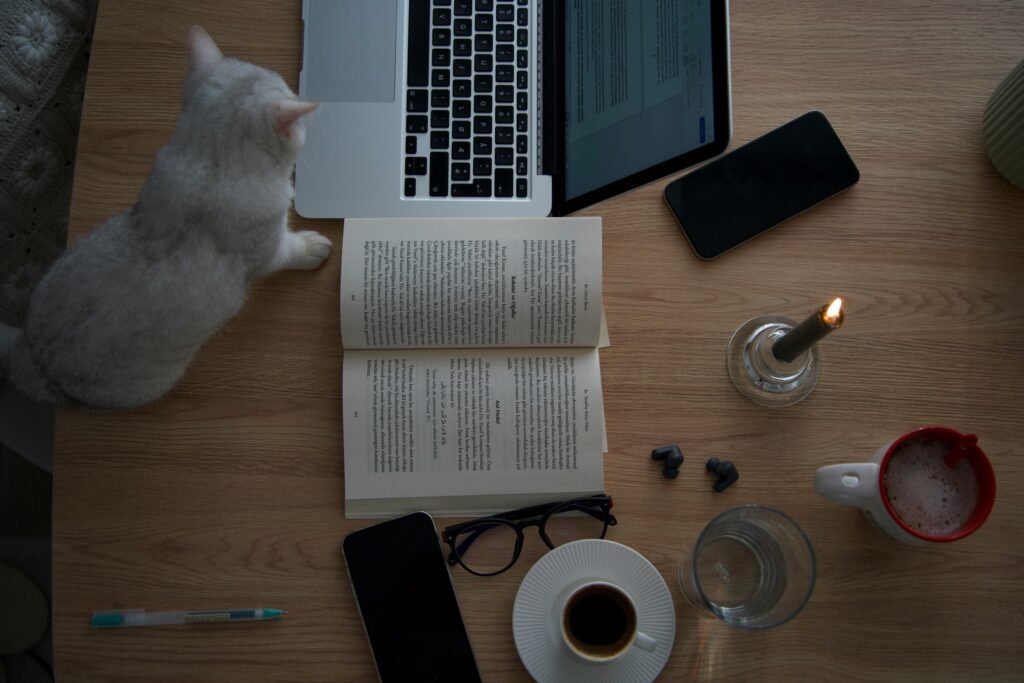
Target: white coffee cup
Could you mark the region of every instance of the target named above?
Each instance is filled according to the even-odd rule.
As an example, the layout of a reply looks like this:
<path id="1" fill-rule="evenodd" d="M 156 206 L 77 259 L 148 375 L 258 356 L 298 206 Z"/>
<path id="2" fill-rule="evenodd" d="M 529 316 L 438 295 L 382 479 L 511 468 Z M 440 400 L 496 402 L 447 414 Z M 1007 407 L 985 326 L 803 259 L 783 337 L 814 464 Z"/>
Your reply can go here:
<path id="1" fill-rule="evenodd" d="M 816 470 L 814 486 L 817 493 L 843 505 L 858 507 L 882 529 L 895 538 L 909 544 L 921 545 L 958 540 L 974 532 L 987 518 L 994 504 L 995 492 L 995 476 L 989 460 L 977 445 L 977 438 L 945 427 L 923 427 L 911 431 L 889 442 L 877 450 L 869 462 L 831 465 Z M 966 461 L 973 471 L 977 487 L 977 499 L 972 511 L 961 525 L 946 532 L 928 533 L 901 517 L 892 504 L 886 485 L 886 475 L 894 454 L 904 446 L 915 443 L 937 442 L 949 447 L 949 454 L 943 458 L 950 467 L 962 460 Z"/>
<path id="2" fill-rule="evenodd" d="M 610 581 L 593 580 L 582 583 L 571 590 L 561 601 L 555 613 L 559 618 L 559 630 L 563 645 L 570 655 L 583 662 L 593 664 L 607 664 L 622 657 L 634 647 L 650 652 L 656 649 L 658 641 L 638 630 L 640 615 L 635 602 L 625 590 Z"/>

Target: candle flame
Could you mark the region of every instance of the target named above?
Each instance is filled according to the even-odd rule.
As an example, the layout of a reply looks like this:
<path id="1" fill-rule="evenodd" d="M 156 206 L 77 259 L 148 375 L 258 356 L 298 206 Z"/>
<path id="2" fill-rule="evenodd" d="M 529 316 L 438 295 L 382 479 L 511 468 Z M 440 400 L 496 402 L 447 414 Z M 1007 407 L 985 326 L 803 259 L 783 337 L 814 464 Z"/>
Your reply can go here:
<path id="1" fill-rule="evenodd" d="M 831 303 L 823 316 L 824 322 L 830 325 L 835 325 L 840 318 L 843 301 L 840 297 L 836 297 Z"/>

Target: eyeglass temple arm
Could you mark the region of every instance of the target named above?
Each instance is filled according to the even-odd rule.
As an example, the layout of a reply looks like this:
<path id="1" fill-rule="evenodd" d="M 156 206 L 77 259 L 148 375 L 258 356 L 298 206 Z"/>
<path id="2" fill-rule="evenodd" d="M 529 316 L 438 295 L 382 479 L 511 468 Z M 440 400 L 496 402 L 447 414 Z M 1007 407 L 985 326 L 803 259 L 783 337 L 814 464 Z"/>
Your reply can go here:
<path id="1" fill-rule="evenodd" d="M 458 559 L 481 534 L 497 525 L 497 523 L 482 523 L 464 538 L 449 556 L 448 560 L 449 564 L 456 564 Z M 598 508 L 576 506 L 576 510 L 584 512 L 598 519 L 607 519 L 607 523 L 611 526 L 617 525 L 617 520 L 610 511 L 606 512 L 604 507 Z M 495 516 L 510 521 L 524 517 L 535 516 L 535 514 L 525 514 L 537 509 L 542 509 L 549 506 L 540 505 Z"/>
<path id="2" fill-rule="evenodd" d="M 563 506 L 573 505 L 574 508 L 588 513 L 595 517 L 603 517 L 605 508 L 611 509 L 610 500 L 607 504 L 603 501 L 598 499 L 588 504 L 585 499 L 578 501 L 571 501 L 553 504 L 549 503 L 532 506 L 494 515 L 491 517 L 512 521 L 530 517 L 542 515 L 550 510 Z M 609 510 L 608 517 L 612 516 Z"/>

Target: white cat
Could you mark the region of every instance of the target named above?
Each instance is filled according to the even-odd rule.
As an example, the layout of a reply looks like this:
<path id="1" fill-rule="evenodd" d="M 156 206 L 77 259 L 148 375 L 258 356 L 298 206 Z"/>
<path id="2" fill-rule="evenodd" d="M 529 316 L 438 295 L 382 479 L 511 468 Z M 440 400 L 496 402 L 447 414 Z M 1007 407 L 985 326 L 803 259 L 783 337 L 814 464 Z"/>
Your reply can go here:
<path id="1" fill-rule="evenodd" d="M 243 306 L 251 279 L 283 269 L 316 269 L 330 254 L 331 241 L 316 232 L 290 232 L 286 219 L 293 196 L 292 169 L 305 140 L 305 117 L 319 105 L 300 101 L 277 73 L 224 56 L 207 33 L 199 26 L 191 28 L 187 41 L 189 71 L 183 84 L 183 109 L 171 141 L 160 150 L 135 206 L 103 223 L 56 261 L 33 292 L 24 331 L 0 324 L 0 374 L 33 399 L 108 408 L 127 408 L 151 402 L 165 394 L 181 378 L 200 345 Z"/>

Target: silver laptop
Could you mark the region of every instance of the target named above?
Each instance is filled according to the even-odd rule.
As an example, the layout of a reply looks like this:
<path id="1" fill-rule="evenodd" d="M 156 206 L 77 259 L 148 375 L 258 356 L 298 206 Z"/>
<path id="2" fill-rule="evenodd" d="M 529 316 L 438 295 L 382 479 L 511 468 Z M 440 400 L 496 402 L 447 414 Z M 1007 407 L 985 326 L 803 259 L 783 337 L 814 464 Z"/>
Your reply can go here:
<path id="1" fill-rule="evenodd" d="M 727 0 L 303 0 L 304 49 L 299 96 L 322 104 L 307 129 L 306 145 L 296 167 L 296 211 L 309 218 L 382 217 L 517 217 L 563 215 L 714 156 L 727 148 L 731 129 Z"/>

